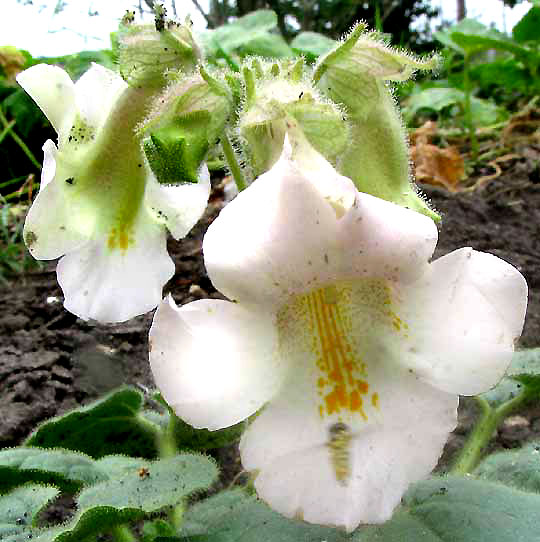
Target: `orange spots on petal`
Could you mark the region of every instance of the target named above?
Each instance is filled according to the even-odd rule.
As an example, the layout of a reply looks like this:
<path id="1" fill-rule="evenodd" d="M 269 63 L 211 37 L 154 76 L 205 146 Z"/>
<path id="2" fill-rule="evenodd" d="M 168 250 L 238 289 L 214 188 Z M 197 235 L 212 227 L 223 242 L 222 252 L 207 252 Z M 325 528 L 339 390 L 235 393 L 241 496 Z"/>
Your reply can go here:
<path id="1" fill-rule="evenodd" d="M 367 394 L 369 390 L 369 385 L 367 381 L 363 380 L 357 380 L 356 383 L 358 389 L 361 394 Z"/>

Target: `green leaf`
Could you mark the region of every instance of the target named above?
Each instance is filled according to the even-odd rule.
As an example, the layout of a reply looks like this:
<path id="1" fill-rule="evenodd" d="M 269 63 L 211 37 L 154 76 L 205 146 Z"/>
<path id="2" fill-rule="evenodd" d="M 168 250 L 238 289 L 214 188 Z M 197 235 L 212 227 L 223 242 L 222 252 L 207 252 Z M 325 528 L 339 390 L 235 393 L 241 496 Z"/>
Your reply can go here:
<path id="1" fill-rule="evenodd" d="M 243 57 L 251 55 L 269 58 L 286 58 L 293 57 L 294 55 L 292 50 L 280 34 L 276 34 L 265 32 L 256 37 L 238 48 L 239 55 Z"/>
<path id="2" fill-rule="evenodd" d="M 144 140 L 143 147 L 150 166 L 160 184 L 173 185 L 185 183 L 196 183 L 198 179 L 197 171 L 209 148 L 208 135 L 208 129 L 211 122 L 211 114 L 207 111 L 196 111 L 169 120 L 166 125 L 151 133 L 149 137 Z"/>
<path id="3" fill-rule="evenodd" d="M 417 113 L 421 109 L 430 109 L 439 112 L 448 107 L 457 104 L 463 103 L 465 96 L 463 92 L 455 88 L 429 88 L 411 96 L 407 101 L 406 106 L 409 113 L 413 115 Z"/>
<path id="4" fill-rule="evenodd" d="M 305 55 L 307 56 L 309 60 L 313 60 L 331 51 L 337 45 L 336 41 L 316 32 L 304 31 L 298 34 L 292 41 L 290 45 L 294 52 Z"/>
<path id="5" fill-rule="evenodd" d="M 97 63 L 111 70 L 116 70 L 113 52 L 107 49 L 94 51 L 82 51 L 74 54 L 57 57 L 42 57 L 34 59 L 32 64 L 43 63 L 60 66 L 66 70 L 72 79 L 76 80 L 91 67 L 91 63 Z"/>
<path id="6" fill-rule="evenodd" d="M 434 32 L 434 37 L 446 46 L 464 55 L 467 51 L 453 40 L 453 34 L 457 33 L 474 36 L 478 36 L 482 35 L 487 36 L 497 36 L 501 34 L 496 31 L 493 31 L 481 23 L 473 19 L 465 18 L 456 24 L 443 30 Z"/>
<path id="7" fill-rule="evenodd" d="M 402 506 L 397 510 L 391 520 L 381 526 L 370 526 L 358 528 L 351 538 L 352 542 L 500 542 L 532 541 L 538 532 L 540 521 L 540 495 L 517 490 L 513 487 L 490 481 L 471 477 L 448 477 L 431 479 L 415 485 L 404 497 Z"/>
<path id="8" fill-rule="evenodd" d="M 67 524 L 43 531 L 33 539 L 37 542 L 80 542 L 90 536 L 108 531 L 115 526 L 144 519 L 150 514 L 160 511 L 165 507 L 179 504 L 185 497 L 198 490 L 206 489 L 217 479 L 217 469 L 214 463 L 206 457 L 186 454 L 158 461 L 145 461 L 139 458 L 137 465 L 133 464 L 133 468 L 122 473 L 116 478 L 97 484 L 90 488 L 83 489 L 78 499 L 79 512 L 74 519 Z M 98 463 L 105 464 L 104 460 Z"/>
<path id="9" fill-rule="evenodd" d="M 96 466 L 109 478 L 117 478 L 128 472 L 132 472 L 140 468 L 143 460 L 140 458 L 136 458 L 123 455 L 108 455 L 96 461 Z"/>
<path id="10" fill-rule="evenodd" d="M 145 522 L 142 529 L 143 536 L 142 538 L 142 542 L 154 542 L 157 538 L 170 537 L 174 537 L 175 530 L 171 524 L 161 519 L 157 519 L 157 520 Z"/>
<path id="11" fill-rule="evenodd" d="M 540 441 L 529 443 L 521 449 L 496 453 L 489 456 L 477 467 L 474 473 L 478 477 L 500 483 L 525 491 L 540 494 Z"/>
<path id="12" fill-rule="evenodd" d="M 540 348 L 534 348 L 516 352 L 514 353 L 511 364 L 506 375 L 536 391 L 540 392 Z"/>
<path id="13" fill-rule="evenodd" d="M 260 501 L 256 497 L 247 495 L 244 491 L 238 489 L 229 491 L 224 491 L 195 505 L 185 513 L 179 540 L 186 542 L 249 542 L 253 541 L 262 542 L 320 542 L 324 540 L 328 542 L 344 542 L 347 538 L 344 533 L 339 530 L 288 519 L 274 511 Z"/>
<path id="14" fill-rule="evenodd" d="M 210 431 L 206 429 L 196 429 L 191 426 L 179 418 L 175 416 L 174 431 L 175 441 L 179 449 L 203 451 L 222 447 L 237 441 L 247 426 L 247 422 L 244 421 L 227 428 L 215 431 Z"/>
<path id="15" fill-rule="evenodd" d="M 226 24 L 214 30 L 206 32 L 203 36 L 203 41 L 209 54 L 215 55 L 220 48 L 228 55 L 238 48 L 247 44 L 261 35 L 271 30 L 277 26 L 277 16 L 272 10 L 257 10 L 241 17 L 231 23 Z"/>
<path id="16" fill-rule="evenodd" d="M 458 44 L 461 48 L 469 54 L 474 54 L 491 49 L 505 51 L 526 59 L 530 56 L 529 50 L 513 42 L 508 38 L 502 34 L 486 35 L 470 35 L 459 32 L 453 32 L 451 36 L 454 42 Z"/>
<path id="17" fill-rule="evenodd" d="M 512 31 L 513 37 L 517 42 L 533 41 L 540 42 L 540 5 L 538 6 L 533 6 L 515 26 Z"/>
<path id="18" fill-rule="evenodd" d="M 504 378 L 491 390 L 481 395 L 492 404 L 499 405 L 511 399 L 521 392 L 525 388 L 530 395 L 531 399 L 540 397 L 540 348 L 533 348 L 514 352 L 511 363 Z"/>
<path id="19" fill-rule="evenodd" d="M 510 378 L 505 377 L 493 388 L 479 396 L 483 398 L 493 407 L 497 407 L 517 396 L 522 390 L 522 385 Z"/>
<path id="20" fill-rule="evenodd" d="M 154 433 L 148 423 L 142 423 L 137 416 L 143 401 L 141 393 L 132 388 L 122 388 L 87 406 L 46 422 L 39 427 L 26 441 L 24 445 L 45 448 L 63 448 L 82 452 L 96 459 L 108 454 L 122 454 L 149 458 L 155 456 L 157 452 Z"/>
<path id="21" fill-rule="evenodd" d="M 179 503 L 182 498 L 196 490 L 208 488 L 217 476 L 217 468 L 211 460 L 202 456 L 187 454 L 181 454 L 174 457 L 157 461 L 140 461 L 138 468 L 126 471 L 118 477 L 100 483 L 88 488 L 83 489 L 78 498 L 78 503 L 81 510 L 85 510 L 99 506 L 108 506 L 117 510 L 130 509 L 142 510 L 147 513 L 155 512 L 167 506 L 172 506 Z"/>
<path id="22" fill-rule="evenodd" d="M 413 95 L 407 100 L 405 112 L 410 117 L 415 115 L 422 109 L 428 109 L 440 113 L 446 108 L 456 105 L 464 108 L 465 98 L 465 93 L 459 89 L 453 88 L 429 88 Z M 491 102 L 474 97 L 471 97 L 471 110 L 476 125 L 481 126 L 485 126 L 493 124 L 500 120 L 503 114 L 501 109 Z"/>
<path id="23" fill-rule="evenodd" d="M 65 492 L 75 493 L 83 484 L 90 485 L 106 479 L 107 475 L 97 467 L 96 462 L 82 454 L 65 450 L 45 450 L 38 448 L 28 448 L 21 447 L 0 450 L 0 493 L 4 493 L 13 487 L 28 482 L 40 482 L 55 485 Z"/>
<path id="24" fill-rule="evenodd" d="M 35 517 L 43 507 L 47 505 L 51 500 L 59 494 L 57 488 L 37 485 L 27 485 L 18 488 L 6 495 L 0 496 L 0 539 L 4 540 L 9 536 L 17 535 L 17 540 L 22 540 L 21 535 L 24 531 L 31 534 L 31 526 Z M 31 538 L 30 535 L 24 538 Z"/>

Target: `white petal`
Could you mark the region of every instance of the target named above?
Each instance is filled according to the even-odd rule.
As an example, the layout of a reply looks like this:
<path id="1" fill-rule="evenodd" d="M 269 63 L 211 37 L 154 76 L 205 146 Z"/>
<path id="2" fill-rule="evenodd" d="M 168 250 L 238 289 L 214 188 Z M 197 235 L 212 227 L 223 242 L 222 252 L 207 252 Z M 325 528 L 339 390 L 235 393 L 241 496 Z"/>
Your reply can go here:
<path id="1" fill-rule="evenodd" d="M 522 330 L 527 300 L 527 285 L 522 275 L 509 264 L 494 256 L 464 248 L 455 251 L 435 261 L 430 267 L 430 271 L 416 284 L 403 292 L 402 313 L 404 320 L 414 322 L 414 327 L 410 324 L 411 331 L 407 349 L 400 360 L 423 379 L 442 390 L 463 395 L 474 395 L 485 391 L 494 386 L 501 378 L 510 362 L 515 342 Z"/>
<path id="2" fill-rule="evenodd" d="M 56 172 L 56 164 L 58 151 L 56 146 L 52 140 L 47 140 L 42 148 L 44 152 L 44 158 L 42 168 L 40 185 L 39 189 L 41 190 L 53 180 L 55 176 Z"/>
<path id="3" fill-rule="evenodd" d="M 87 215 L 79 208 L 78 202 L 69 197 L 61 182 L 55 181 L 57 169 L 57 149 L 52 141 L 48 140 L 44 145 L 44 159 L 40 190 L 27 215 L 24 228 L 24 238 L 32 255 L 37 259 L 44 260 L 54 259 L 80 247 L 87 241 L 93 230 L 93 220 L 83 222 L 80 218 Z M 60 174 L 64 178 L 69 177 L 68 173 L 64 176 Z"/>
<path id="4" fill-rule="evenodd" d="M 180 239 L 186 236 L 203 214 L 207 204 L 211 186 L 209 173 L 206 164 L 203 164 L 200 169 L 198 182 L 174 186 L 163 186 L 159 184 L 153 175 L 149 173 L 145 195 L 145 203 L 157 221 L 165 224 L 175 239 Z"/>
<path id="5" fill-rule="evenodd" d="M 75 90 L 77 106 L 78 111 L 86 121 L 92 126 L 95 131 L 99 131 L 110 112 L 119 95 L 128 87 L 127 83 L 116 73 L 100 65 L 93 63 L 91 67 L 83 74 L 75 84 Z"/>
<path id="6" fill-rule="evenodd" d="M 18 82 L 37 104 L 50 121 L 56 131 L 60 136 L 69 130 L 76 112 L 75 91 L 74 84 L 65 70 L 58 67 L 45 64 L 38 64 L 20 73 L 17 77 Z"/>
<path id="7" fill-rule="evenodd" d="M 166 400 L 180 417 L 195 427 L 215 430 L 240 422 L 255 412 L 277 392 L 285 368 L 276 356 L 276 336 L 271 316 L 253 313 L 236 304 L 219 300 L 200 300 L 177 308 L 170 297 L 162 302 L 155 315 L 150 334 L 150 362 L 155 381 Z"/>
<path id="8" fill-rule="evenodd" d="M 411 280 L 422 274 L 436 244 L 437 231 L 433 222 L 427 217 L 365 194 L 359 194 L 350 180 L 337 174 L 328 163 L 320 178 L 307 168 L 301 169 L 285 152 L 270 172 L 263 175 L 225 207 L 208 230 L 203 246 L 208 274 L 216 288 L 231 299 L 277 305 L 289 296 L 336 280 L 373 275 L 391 279 Z"/>
<path id="9" fill-rule="evenodd" d="M 107 237 L 100 237 L 93 239 L 78 250 L 69 253 L 60 260 L 57 269 L 58 281 L 64 293 L 66 309 L 84 319 L 92 319 L 104 323 L 121 322 L 155 308 L 161 300 L 163 286 L 174 275 L 174 265 L 166 251 L 166 236 L 164 228 L 154 223 L 144 212 L 137 220 L 129 246 L 125 250 L 118 248 L 110 249 Z"/>
<path id="10" fill-rule="evenodd" d="M 332 437 L 331 428 L 338 418 L 320 418 L 314 393 L 296 386 L 300 379 L 306 382 L 306 375 L 297 374 L 280 396 L 259 415 L 241 439 L 240 449 L 243 466 L 247 469 L 259 471 L 254 483 L 259 496 L 272 507 L 288 517 L 300 517 L 309 522 L 340 526 L 352 531 L 359 523 L 381 523 L 389 518 L 410 484 L 427 476 L 436 464 L 449 433 L 456 425 L 457 396 L 448 395 L 423 384 L 403 369 L 396 368 L 382 360 L 367 367 L 370 385 L 380 393 L 379 408 L 370 410 L 367 421 L 358 416 L 342 419 L 350 431 L 350 441 L 344 443 L 339 460 L 329 446 Z M 343 475 L 341 482 L 337 479 L 336 464 Z"/>

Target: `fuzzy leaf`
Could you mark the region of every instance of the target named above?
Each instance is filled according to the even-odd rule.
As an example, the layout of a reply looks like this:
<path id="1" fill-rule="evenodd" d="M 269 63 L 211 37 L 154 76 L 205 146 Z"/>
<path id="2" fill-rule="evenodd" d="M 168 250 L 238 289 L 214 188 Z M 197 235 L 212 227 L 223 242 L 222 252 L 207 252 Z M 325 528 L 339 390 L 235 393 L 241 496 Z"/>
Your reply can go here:
<path id="1" fill-rule="evenodd" d="M 449 477 L 445 478 L 434 478 L 415 485 L 404 497 L 402 506 L 395 512 L 391 520 L 380 526 L 368 526 L 357 529 L 351 538 L 351 542 L 499 542 L 533 541 L 538 534 L 538 526 L 540 522 L 540 494 L 523 491 L 517 491 L 508 485 L 471 477 Z"/>
<path id="2" fill-rule="evenodd" d="M 130 508 L 141 510 L 147 513 L 158 511 L 164 507 L 178 504 L 182 498 L 196 490 L 208 488 L 217 476 L 217 469 L 212 461 L 202 456 L 186 454 L 182 454 L 171 458 L 152 462 L 140 461 L 140 467 L 132 470 L 127 470 L 120 476 L 85 489 L 79 495 L 78 502 L 80 509 L 84 510 L 99 506 L 109 506 L 119 510 Z"/>
<path id="3" fill-rule="evenodd" d="M 142 395 L 136 389 L 122 388 L 89 405 L 43 423 L 26 441 L 24 445 L 45 448 L 63 448 L 82 452 L 94 458 L 98 458 L 111 454 L 123 454 L 150 458 L 156 455 L 155 435 L 147 424 L 141 424 L 137 417 L 143 401 Z"/>
<path id="4" fill-rule="evenodd" d="M 0 497 L 0 539 L 6 541 L 8 538 L 14 541 L 32 538 L 32 531 L 31 526 L 35 517 L 44 506 L 59 494 L 57 488 L 37 485 L 27 485 L 18 488 L 5 495 Z M 27 534 L 23 539 L 23 533 Z"/>
<path id="5" fill-rule="evenodd" d="M 477 476 L 484 479 L 502 483 L 520 490 L 540 494 L 540 441 L 536 441 L 528 444 L 521 449 L 496 453 L 489 456 L 477 467 L 474 473 Z"/>
<path id="6" fill-rule="evenodd" d="M 204 429 L 196 429 L 175 416 L 174 434 L 177 446 L 182 450 L 192 450 L 203 451 L 222 447 L 237 441 L 247 426 L 247 422 L 241 422 L 225 429 L 215 431 L 211 431 Z"/>
<path id="7" fill-rule="evenodd" d="M 311 525 L 298 521 L 288 519 L 273 511 L 255 497 L 248 495 L 241 489 L 222 492 L 206 500 L 196 504 L 186 512 L 178 540 L 185 542 L 249 542 L 253 541 L 262 542 L 320 542 L 324 540 L 328 542 L 343 542 L 348 539 L 343 532 L 331 528 L 315 525 Z"/>
<path id="8" fill-rule="evenodd" d="M 515 352 L 505 377 L 491 390 L 481 395 L 493 405 L 499 405 L 511 399 L 523 391 L 524 387 L 532 400 L 540 397 L 540 348 L 535 348 Z"/>
<path id="9" fill-rule="evenodd" d="M 28 448 L 20 447 L 0 450 L 0 493 L 4 493 L 13 487 L 28 482 L 41 482 L 55 485 L 64 491 L 72 493 L 77 491 L 83 485 L 91 485 L 108 477 L 100 470 L 92 459 L 82 454 L 65 450 L 45 450 L 38 448 Z"/>
<path id="10" fill-rule="evenodd" d="M 78 498 L 79 512 L 75 518 L 65 525 L 42 531 L 34 540 L 38 542 L 80 542 L 90 536 L 109 531 L 112 527 L 133 521 L 142 520 L 152 513 L 157 512 L 165 507 L 177 505 L 187 496 L 197 490 L 207 489 L 217 477 L 217 469 L 214 463 L 203 456 L 185 454 L 158 461 L 146 461 L 140 458 L 136 466 L 132 461 L 132 468 L 126 470 L 117 477 L 83 490 Z"/>

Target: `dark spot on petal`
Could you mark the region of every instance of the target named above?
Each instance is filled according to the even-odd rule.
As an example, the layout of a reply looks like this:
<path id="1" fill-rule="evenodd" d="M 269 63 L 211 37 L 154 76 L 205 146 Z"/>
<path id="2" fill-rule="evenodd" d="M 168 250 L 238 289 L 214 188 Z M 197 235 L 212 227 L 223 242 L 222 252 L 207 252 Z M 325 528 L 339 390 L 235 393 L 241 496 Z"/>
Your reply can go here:
<path id="1" fill-rule="evenodd" d="M 74 184 L 74 178 L 72 177 L 67 179 L 66 178 L 65 182 L 70 185 Z"/>

